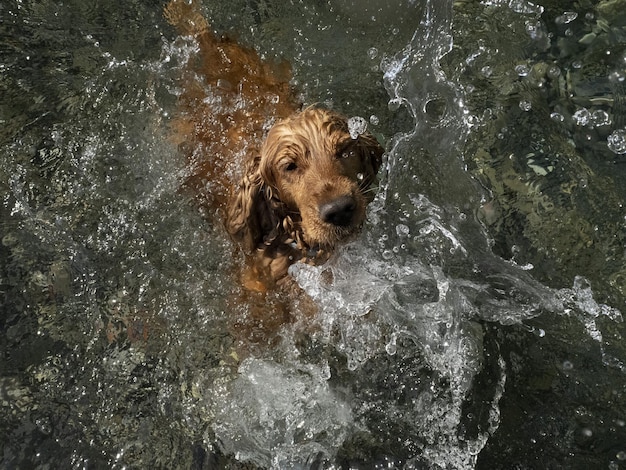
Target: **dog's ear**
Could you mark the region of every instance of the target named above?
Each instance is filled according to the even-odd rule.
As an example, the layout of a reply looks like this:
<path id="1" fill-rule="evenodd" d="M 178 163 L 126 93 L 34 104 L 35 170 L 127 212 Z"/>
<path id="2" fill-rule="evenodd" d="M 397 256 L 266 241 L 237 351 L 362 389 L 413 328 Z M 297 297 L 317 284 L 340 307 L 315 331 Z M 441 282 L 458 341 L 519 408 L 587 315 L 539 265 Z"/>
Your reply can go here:
<path id="1" fill-rule="evenodd" d="M 272 238 L 272 234 L 280 224 L 280 218 L 273 207 L 275 204 L 271 199 L 270 191 L 266 186 L 259 170 L 259 158 L 255 158 L 247 168 L 227 211 L 226 227 L 228 231 L 235 240 L 243 245 L 244 249 L 248 252 L 254 251 L 258 246 Z"/>
<path id="2" fill-rule="evenodd" d="M 358 136 L 358 145 L 362 162 L 366 170 L 366 181 L 368 187 L 377 181 L 377 174 L 382 164 L 382 158 L 384 150 L 380 145 L 375 137 L 368 133 Z"/>

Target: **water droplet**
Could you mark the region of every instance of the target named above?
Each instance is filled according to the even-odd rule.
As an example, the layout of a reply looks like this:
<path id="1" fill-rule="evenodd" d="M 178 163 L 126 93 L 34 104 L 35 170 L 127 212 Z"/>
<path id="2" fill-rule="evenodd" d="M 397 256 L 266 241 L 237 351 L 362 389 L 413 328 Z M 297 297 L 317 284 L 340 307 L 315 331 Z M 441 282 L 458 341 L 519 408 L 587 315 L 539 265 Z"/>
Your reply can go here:
<path id="1" fill-rule="evenodd" d="M 515 70 L 519 77 L 526 77 L 529 73 L 530 72 L 530 68 L 525 64 L 520 64 L 515 67 Z"/>
<path id="2" fill-rule="evenodd" d="M 618 460 L 625 461 L 626 459 L 626 452 L 624 451 L 621 451 L 617 452 L 616 456 Z"/>
<path id="3" fill-rule="evenodd" d="M 626 129 L 618 129 L 608 136 L 607 141 L 608 146 L 611 151 L 616 154 L 626 154 Z"/>
<path id="4" fill-rule="evenodd" d="M 521 109 L 524 111 L 530 111 L 532 108 L 532 103 L 526 100 L 522 100 L 519 104 L 520 109 Z"/>
<path id="5" fill-rule="evenodd" d="M 393 257 L 393 253 L 392 251 L 387 249 L 388 250 L 384 250 L 382 254 L 383 259 L 388 260 L 392 259 Z"/>
<path id="6" fill-rule="evenodd" d="M 585 108 L 581 108 L 575 112 L 573 116 L 574 123 L 580 126 L 586 126 L 591 124 L 592 116 L 589 110 Z"/>
<path id="7" fill-rule="evenodd" d="M 609 115 L 606 111 L 602 110 L 596 110 L 592 113 L 592 117 L 593 125 L 597 127 L 602 126 L 610 125 L 611 123 L 611 119 Z"/>
<path id="8" fill-rule="evenodd" d="M 573 370 L 574 366 L 573 363 L 568 360 L 567 360 L 563 362 L 562 366 L 563 370 L 570 371 L 568 370 Z"/>
<path id="9" fill-rule="evenodd" d="M 379 118 L 375 115 L 371 115 L 370 118 L 370 123 L 375 126 L 379 124 Z"/>
<path id="10" fill-rule="evenodd" d="M 359 135 L 364 134 L 367 129 L 367 122 L 364 118 L 357 116 L 348 119 L 347 123 L 349 132 L 352 139 L 357 139 Z"/>
<path id="11" fill-rule="evenodd" d="M 553 79 L 558 77 L 559 75 L 560 77 L 561 72 L 560 68 L 556 65 L 553 65 L 548 68 L 547 73 L 548 77 L 552 78 Z"/>
<path id="12" fill-rule="evenodd" d="M 373 47 L 372 47 L 368 49 L 367 53 L 369 58 L 373 60 L 374 59 L 378 56 L 378 52 L 377 48 Z"/>

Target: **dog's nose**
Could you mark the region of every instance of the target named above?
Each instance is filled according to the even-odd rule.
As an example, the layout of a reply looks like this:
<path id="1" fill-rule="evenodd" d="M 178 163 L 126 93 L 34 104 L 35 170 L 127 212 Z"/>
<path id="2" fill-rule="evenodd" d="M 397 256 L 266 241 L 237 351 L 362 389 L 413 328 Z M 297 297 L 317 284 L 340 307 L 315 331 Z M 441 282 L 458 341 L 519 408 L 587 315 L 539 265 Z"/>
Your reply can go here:
<path id="1" fill-rule="evenodd" d="M 338 226 L 346 226 L 351 224 L 356 207 L 356 200 L 351 196 L 342 196 L 319 206 L 319 210 L 322 221 Z"/>

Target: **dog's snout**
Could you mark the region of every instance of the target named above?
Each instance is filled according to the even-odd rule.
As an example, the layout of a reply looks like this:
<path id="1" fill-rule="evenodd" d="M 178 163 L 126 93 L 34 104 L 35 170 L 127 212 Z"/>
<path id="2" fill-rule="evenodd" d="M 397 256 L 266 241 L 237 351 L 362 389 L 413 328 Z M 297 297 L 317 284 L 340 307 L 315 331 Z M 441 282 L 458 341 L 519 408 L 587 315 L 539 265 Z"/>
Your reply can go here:
<path id="1" fill-rule="evenodd" d="M 332 200 L 323 204 L 319 207 L 320 216 L 323 221 L 338 226 L 347 226 L 351 224 L 356 210 L 356 200 L 351 196 L 342 196 Z"/>

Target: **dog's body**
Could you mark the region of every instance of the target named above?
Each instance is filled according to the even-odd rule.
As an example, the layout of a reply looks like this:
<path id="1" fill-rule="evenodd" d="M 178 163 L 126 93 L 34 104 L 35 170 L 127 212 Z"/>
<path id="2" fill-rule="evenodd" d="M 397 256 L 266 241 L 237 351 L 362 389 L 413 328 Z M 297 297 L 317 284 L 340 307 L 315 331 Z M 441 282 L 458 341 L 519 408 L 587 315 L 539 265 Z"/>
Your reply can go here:
<path id="1" fill-rule="evenodd" d="M 199 47 L 198 61 L 189 65 L 179 101 L 183 113 L 174 123 L 178 142 L 189 156 L 191 169 L 187 184 L 198 196 L 203 206 L 219 213 L 224 219 L 226 229 L 245 250 L 248 262 L 241 280 L 248 290 L 265 293 L 282 282 L 290 265 L 298 261 L 318 264 L 325 261 L 336 246 L 357 233 L 365 218 L 365 207 L 372 198 L 372 189 L 384 150 L 370 134 L 351 135 L 345 118 L 331 111 L 313 107 L 300 111 L 289 83 L 291 72 L 286 63 L 272 65 L 261 60 L 255 51 L 214 35 L 202 15 L 196 1 L 172 0 L 165 9 L 166 18 L 183 34 L 194 36 Z"/>

